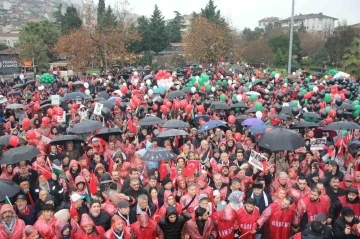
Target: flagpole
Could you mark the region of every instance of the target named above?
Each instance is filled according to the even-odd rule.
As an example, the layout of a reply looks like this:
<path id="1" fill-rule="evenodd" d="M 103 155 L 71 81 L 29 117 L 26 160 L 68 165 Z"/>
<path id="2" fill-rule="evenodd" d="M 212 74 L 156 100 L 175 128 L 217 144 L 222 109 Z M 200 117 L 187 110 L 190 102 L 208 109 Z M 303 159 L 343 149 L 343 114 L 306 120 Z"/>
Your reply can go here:
<path id="1" fill-rule="evenodd" d="M 13 207 L 12 203 L 11 202 L 8 197 L 7 195 L 6 198 L 6 199 L 11 206 Z"/>

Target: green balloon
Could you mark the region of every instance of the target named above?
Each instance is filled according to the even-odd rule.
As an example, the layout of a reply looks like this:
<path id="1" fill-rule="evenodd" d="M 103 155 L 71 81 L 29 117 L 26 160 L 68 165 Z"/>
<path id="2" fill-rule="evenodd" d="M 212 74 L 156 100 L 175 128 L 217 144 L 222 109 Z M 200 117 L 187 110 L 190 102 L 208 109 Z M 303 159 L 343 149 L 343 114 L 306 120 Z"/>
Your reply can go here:
<path id="1" fill-rule="evenodd" d="M 255 95 L 251 95 L 250 98 L 251 101 L 254 102 L 257 100 L 257 96 Z"/>
<path id="2" fill-rule="evenodd" d="M 360 112 L 359 110 L 356 110 L 352 112 L 353 117 L 355 117 L 355 118 L 359 116 Z"/>
<path id="3" fill-rule="evenodd" d="M 202 78 L 201 78 L 198 80 L 198 84 L 201 86 L 205 85 L 204 84 L 204 82 Z"/>
<path id="4" fill-rule="evenodd" d="M 216 85 L 215 87 L 217 91 L 218 90 L 220 89 L 220 85 Z"/>
<path id="5" fill-rule="evenodd" d="M 325 102 L 327 103 L 331 103 L 332 99 L 331 95 L 328 93 L 326 93 L 324 97 Z"/>
<path id="6" fill-rule="evenodd" d="M 355 108 L 356 111 L 360 111 L 360 105 L 356 105 Z"/>
<path id="7" fill-rule="evenodd" d="M 225 87 L 228 83 L 227 80 L 223 80 L 222 83 Z"/>
<path id="8" fill-rule="evenodd" d="M 301 88 L 300 90 L 300 94 L 301 92 L 304 96 L 307 92 L 308 91 L 304 88 Z"/>
<path id="9" fill-rule="evenodd" d="M 329 113 L 329 112 L 332 108 L 329 106 L 328 106 L 323 110 L 327 113 Z"/>
<path id="10" fill-rule="evenodd" d="M 232 98 L 236 100 L 237 98 L 237 94 L 233 94 Z"/>
<path id="11" fill-rule="evenodd" d="M 309 87 L 309 91 L 313 91 L 314 85 L 309 85 L 308 89 Z"/>
<path id="12" fill-rule="evenodd" d="M 258 111 L 262 111 L 263 107 L 262 103 L 258 102 L 255 104 L 255 109 Z"/>
<path id="13" fill-rule="evenodd" d="M 202 78 L 204 82 L 208 82 L 209 80 L 209 76 L 207 74 L 203 73 L 201 74 L 201 78 Z"/>
<path id="14" fill-rule="evenodd" d="M 212 87 L 210 86 L 212 85 L 207 85 L 206 87 L 206 91 L 209 92 L 211 92 Z"/>
<path id="15" fill-rule="evenodd" d="M 284 83 L 288 83 L 288 79 L 286 77 L 284 80 Z"/>
<path id="16" fill-rule="evenodd" d="M 220 96 L 220 100 L 221 102 L 225 102 L 226 100 L 226 95 L 225 94 L 221 94 Z"/>
<path id="17" fill-rule="evenodd" d="M 344 136 L 349 132 L 347 130 L 342 130 L 342 135 Z"/>
<path id="18" fill-rule="evenodd" d="M 352 103 L 353 106 L 359 105 L 360 101 L 358 100 L 354 100 Z"/>
<path id="19" fill-rule="evenodd" d="M 291 107 L 297 107 L 298 105 L 298 101 L 297 100 L 293 100 L 291 103 Z"/>
<path id="20" fill-rule="evenodd" d="M 307 83 L 311 80 L 309 78 L 305 78 L 305 82 Z"/>
<path id="21" fill-rule="evenodd" d="M 235 110 L 236 112 L 240 112 L 240 108 L 235 108 Z"/>
<path id="22" fill-rule="evenodd" d="M 302 118 L 307 122 L 311 122 L 311 118 L 306 116 Z"/>

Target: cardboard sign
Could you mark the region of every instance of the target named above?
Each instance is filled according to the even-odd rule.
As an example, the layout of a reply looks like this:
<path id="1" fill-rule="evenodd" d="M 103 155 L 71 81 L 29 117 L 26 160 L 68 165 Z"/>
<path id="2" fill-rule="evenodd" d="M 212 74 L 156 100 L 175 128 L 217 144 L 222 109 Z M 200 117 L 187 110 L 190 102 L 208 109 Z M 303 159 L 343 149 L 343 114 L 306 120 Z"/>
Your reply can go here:
<path id="1" fill-rule="evenodd" d="M 60 96 L 58 95 L 52 95 L 51 98 L 51 104 L 54 105 L 60 105 Z"/>
<path id="2" fill-rule="evenodd" d="M 64 111 L 62 116 L 57 116 L 57 122 L 60 123 L 66 123 L 66 112 Z"/>
<path id="3" fill-rule="evenodd" d="M 326 145 L 326 139 L 324 138 L 313 138 L 311 139 L 310 140 L 310 149 L 313 150 L 323 150 L 325 145 Z"/>
<path id="4" fill-rule="evenodd" d="M 268 159 L 263 155 L 257 152 L 252 150 L 250 155 L 249 160 L 248 162 L 252 165 L 258 169 L 262 171 L 264 171 L 264 167 L 262 163 L 262 161 L 268 161 Z"/>
<path id="5" fill-rule="evenodd" d="M 96 102 L 93 113 L 95 115 L 101 116 L 101 111 L 103 107 L 103 104 L 97 103 Z"/>

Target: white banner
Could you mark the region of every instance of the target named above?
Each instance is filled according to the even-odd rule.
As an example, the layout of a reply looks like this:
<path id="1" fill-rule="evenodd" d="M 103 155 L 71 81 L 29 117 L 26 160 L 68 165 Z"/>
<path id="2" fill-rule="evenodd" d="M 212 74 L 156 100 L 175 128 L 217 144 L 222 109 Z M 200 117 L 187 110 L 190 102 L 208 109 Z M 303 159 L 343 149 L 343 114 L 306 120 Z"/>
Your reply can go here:
<path id="1" fill-rule="evenodd" d="M 60 99 L 59 95 L 52 95 L 51 98 L 51 104 L 54 105 L 60 105 Z"/>
<path id="2" fill-rule="evenodd" d="M 103 107 L 103 104 L 97 103 L 96 102 L 93 113 L 95 115 L 101 116 L 101 111 Z"/>
<path id="3" fill-rule="evenodd" d="M 264 171 L 264 167 L 263 166 L 262 161 L 268 161 L 268 159 L 263 155 L 257 152 L 252 150 L 250 155 L 249 160 L 248 162 L 255 167 L 262 171 Z"/>

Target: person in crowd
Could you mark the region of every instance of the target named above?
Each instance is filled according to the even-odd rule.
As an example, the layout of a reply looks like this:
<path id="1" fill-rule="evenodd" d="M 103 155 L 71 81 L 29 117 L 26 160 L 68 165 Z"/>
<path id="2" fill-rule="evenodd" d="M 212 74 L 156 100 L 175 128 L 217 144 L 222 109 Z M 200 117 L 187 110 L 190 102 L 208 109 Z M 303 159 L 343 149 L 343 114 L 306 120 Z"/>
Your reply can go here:
<path id="1" fill-rule="evenodd" d="M 1 220 L 0 229 L 0 238 L 9 239 L 16 238 L 25 238 L 25 222 L 17 217 L 15 212 L 11 205 L 7 204 L 1 206 L 0 211 Z"/>
<path id="2" fill-rule="evenodd" d="M 195 217 L 187 221 L 184 226 L 181 233 L 181 238 L 197 238 L 212 239 L 216 239 L 218 234 L 217 233 L 216 227 L 213 220 L 209 217 L 207 210 L 201 207 L 198 207 L 195 211 Z"/>

